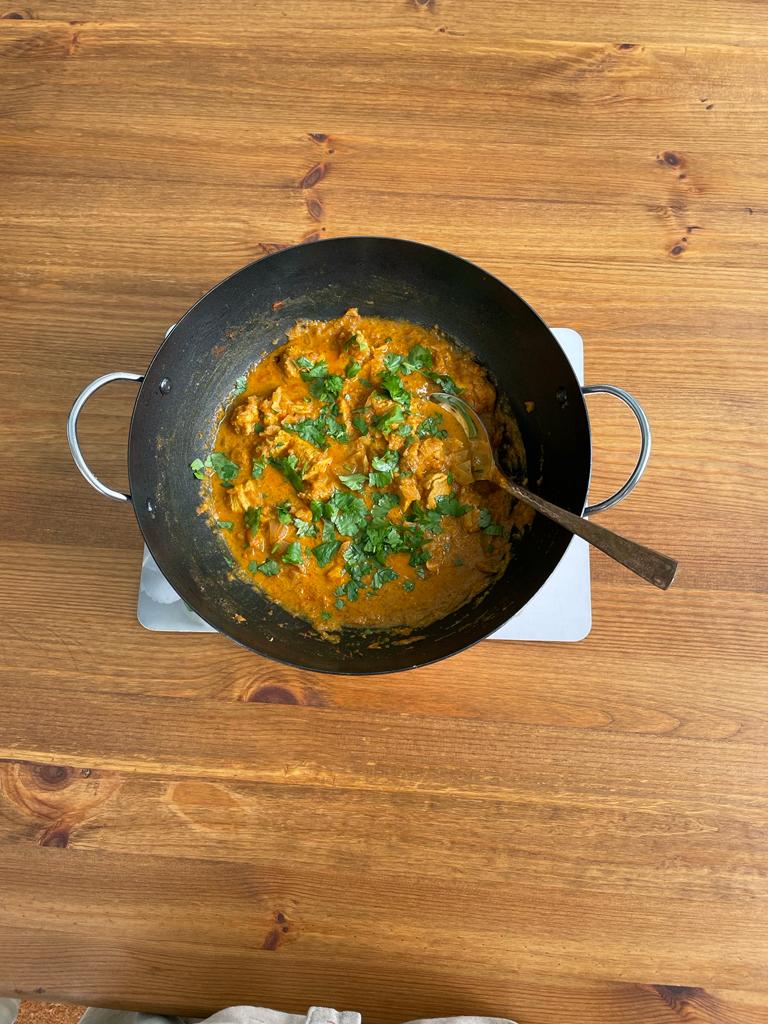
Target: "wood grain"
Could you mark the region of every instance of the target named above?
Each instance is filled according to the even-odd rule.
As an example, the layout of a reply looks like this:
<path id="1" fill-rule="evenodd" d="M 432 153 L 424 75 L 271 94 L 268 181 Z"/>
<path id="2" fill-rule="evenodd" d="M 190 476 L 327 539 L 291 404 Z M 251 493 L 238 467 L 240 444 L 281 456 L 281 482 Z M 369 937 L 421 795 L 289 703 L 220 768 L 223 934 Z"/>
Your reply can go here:
<path id="1" fill-rule="evenodd" d="M 597 2 L 406 0 L 226 4 L 26 0 L 0 9 L 0 225 L 2 230 L 0 484 L 3 628 L 0 636 L 0 993 L 199 1015 L 238 1002 L 302 1011 L 314 1003 L 359 1009 L 375 1024 L 456 1013 L 483 1013 L 531 1022 L 768 1022 L 768 771 L 766 452 L 768 256 L 765 150 L 768 29 L 753 0 Z M 322 678 L 251 656 L 221 637 L 148 634 L 134 620 L 141 543 L 131 511 L 99 499 L 72 469 L 64 438 L 65 415 L 77 390 L 102 371 L 145 368 L 167 327 L 223 275 L 277 247 L 350 232 L 421 238 L 476 260 L 520 291 L 551 324 L 577 327 L 585 337 L 587 379 L 627 385 L 644 403 L 654 428 L 654 451 L 644 484 L 603 522 L 682 561 L 671 593 L 658 595 L 597 554 L 592 558 L 594 630 L 581 645 L 485 643 L 445 663 L 394 677 Z M 134 391 L 127 385 L 96 397 L 82 419 L 87 458 L 108 482 L 125 487 L 125 443 Z M 595 452 L 592 494 L 605 495 L 625 478 L 636 454 L 636 427 L 617 403 L 590 400 Z"/>

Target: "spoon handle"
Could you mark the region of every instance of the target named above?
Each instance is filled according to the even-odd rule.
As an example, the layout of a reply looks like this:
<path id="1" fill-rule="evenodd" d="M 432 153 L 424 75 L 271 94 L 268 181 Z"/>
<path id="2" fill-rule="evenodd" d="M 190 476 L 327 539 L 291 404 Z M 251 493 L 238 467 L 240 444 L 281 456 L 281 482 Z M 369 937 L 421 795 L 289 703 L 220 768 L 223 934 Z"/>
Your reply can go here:
<path id="1" fill-rule="evenodd" d="M 626 538 L 608 529 L 552 504 L 520 485 L 505 479 L 505 487 L 512 494 L 575 535 L 582 538 L 647 581 L 665 591 L 674 580 L 678 563 L 674 559 Z"/>

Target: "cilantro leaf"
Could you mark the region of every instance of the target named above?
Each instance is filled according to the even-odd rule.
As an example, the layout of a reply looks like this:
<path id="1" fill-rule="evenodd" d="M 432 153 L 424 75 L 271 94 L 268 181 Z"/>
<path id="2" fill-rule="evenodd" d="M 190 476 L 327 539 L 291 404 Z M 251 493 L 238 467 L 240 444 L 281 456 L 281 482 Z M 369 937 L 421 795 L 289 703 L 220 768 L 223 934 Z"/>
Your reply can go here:
<path id="1" fill-rule="evenodd" d="M 242 394 L 246 390 L 248 377 L 246 373 L 238 377 L 235 383 L 234 394 L 236 396 Z"/>
<path id="2" fill-rule="evenodd" d="M 330 404 L 336 401 L 343 387 L 343 377 L 336 375 L 329 375 L 321 378 L 314 379 L 310 382 L 309 389 L 312 396 L 326 403 Z"/>
<path id="3" fill-rule="evenodd" d="M 325 507 L 326 515 L 341 534 L 347 536 L 355 536 L 364 524 L 367 514 L 367 508 L 365 502 L 358 496 L 349 492 L 334 491 Z"/>
<path id="4" fill-rule="evenodd" d="M 415 583 L 411 580 L 408 579 L 404 580 L 402 585 L 404 590 L 408 592 L 412 591 L 415 587 Z"/>
<path id="5" fill-rule="evenodd" d="M 256 479 L 261 477 L 266 467 L 266 458 L 262 456 L 253 459 L 252 465 L 251 476 Z"/>
<path id="6" fill-rule="evenodd" d="M 443 516 L 460 517 L 466 514 L 470 510 L 470 506 L 462 505 L 455 494 L 439 496 L 435 502 L 435 509 Z"/>
<path id="7" fill-rule="evenodd" d="M 306 356 L 300 356 L 295 361 L 296 366 L 300 369 L 302 379 L 306 382 L 315 379 L 326 377 L 329 372 L 326 360 L 322 359 L 313 364 Z"/>
<path id="8" fill-rule="evenodd" d="M 328 540 L 321 543 L 311 549 L 319 567 L 324 567 L 334 558 L 341 546 L 341 542 L 337 540 Z"/>
<path id="9" fill-rule="evenodd" d="M 311 523 L 297 517 L 293 517 L 293 522 L 299 537 L 312 537 L 316 536 L 316 527 Z"/>
<path id="10" fill-rule="evenodd" d="M 373 469 L 384 472 L 394 472 L 398 466 L 399 460 L 399 452 L 395 450 L 389 450 L 383 455 L 374 457 L 371 464 Z"/>
<path id="11" fill-rule="evenodd" d="M 232 521 L 216 520 L 216 526 L 222 529 L 231 531 L 234 525 Z"/>
<path id="12" fill-rule="evenodd" d="M 250 572 L 255 573 L 259 572 L 267 576 L 273 576 L 278 574 L 280 570 L 278 563 L 272 559 L 268 559 L 261 563 L 253 561 L 249 562 L 248 568 Z"/>
<path id="13" fill-rule="evenodd" d="M 352 474 L 339 474 L 339 479 L 345 486 L 354 491 L 361 491 L 365 483 L 366 477 L 365 473 L 354 473 Z"/>
<path id="14" fill-rule="evenodd" d="M 443 419 L 441 413 L 439 413 L 426 417 L 419 425 L 416 430 L 417 435 L 421 438 L 434 437 L 444 439 L 448 437 L 448 431 L 443 428 Z"/>
<path id="15" fill-rule="evenodd" d="M 209 456 L 210 464 L 222 484 L 232 484 L 237 477 L 240 471 L 240 467 L 229 459 L 221 452 L 215 451 Z"/>
<path id="16" fill-rule="evenodd" d="M 275 511 L 277 515 L 278 520 L 281 524 L 288 525 L 292 523 L 292 515 L 290 509 L 290 502 L 285 501 L 275 507 Z"/>
<path id="17" fill-rule="evenodd" d="M 398 370 L 403 362 L 404 357 L 402 355 L 394 353 L 387 353 L 384 357 L 383 362 L 387 371 L 394 373 Z"/>
<path id="18" fill-rule="evenodd" d="M 323 506 L 321 502 L 315 499 L 310 499 L 310 509 L 314 523 L 323 519 Z"/>
<path id="19" fill-rule="evenodd" d="M 197 458 L 191 462 L 189 467 L 192 471 L 195 477 L 199 480 L 204 479 L 205 475 L 204 470 L 205 464 L 201 459 Z"/>
<path id="20" fill-rule="evenodd" d="M 283 428 L 287 431 L 295 434 L 318 449 L 323 450 L 327 447 L 324 418 L 322 416 L 317 418 L 307 418 L 291 424 L 284 423 Z"/>
<path id="21" fill-rule="evenodd" d="M 439 390 L 445 393 L 455 395 L 460 395 L 463 389 L 459 388 L 450 376 L 445 374 L 440 374 L 430 371 L 424 371 L 424 375 L 431 381 L 438 386 Z"/>
<path id="22" fill-rule="evenodd" d="M 329 435 L 332 439 L 342 444 L 347 444 L 349 439 L 345 429 L 344 425 L 331 416 L 329 412 L 325 412 L 325 425 Z"/>
<path id="23" fill-rule="evenodd" d="M 244 521 L 247 528 L 252 531 L 256 531 L 259 527 L 263 511 L 262 507 L 252 506 L 245 510 L 244 517 Z"/>
<path id="24" fill-rule="evenodd" d="M 347 365 L 345 369 L 345 377 L 349 379 L 355 378 L 359 373 L 362 367 L 360 362 L 352 360 Z"/>
<path id="25" fill-rule="evenodd" d="M 373 573 L 370 584 L 371 589 L 375 591 L 380 589 L 385 583 L 394 581 L 398 578 L 398 574 L 391 568 L 386 566 Z"/>
<path id="26" fill-rule="evenodd" d="M 255 422 L 253 426 L 253 433 L 259 434 L 265 429 L 263 424 L 259 422 Z"/>
<path id="27" fill-rule="evenodd" d="M 432 353 L 428 349 L 418 343 L 410 349 L 407 358 L 407 363 L 416 370 L 422 370 L 426 367 L 431 367 L 433 362 Z"/>
<path id="28" fill-rule="evenodd" d="M 502 526 L 494 521 L 491 512 L 486 508 L 479 508 L 479 526 L 487 535 L 494 536 L 502 536 L 504 531 Z"/>
<path id="29" fill-rule="evenodd" d="M 392 474 L 384 471 L 371 471 L 368 475 L 368 482 L 371 487 L 384 487 L 389 485 L 392 481 Z"/>
<path id="30" fill-rule="evenodd" d="M 409 424 L 405 423 L 397 428 L 397 433 L 401 436 L 405 437 L 409 437 L 412 433 L 412 428 Z"/>
<path id="31" fill-rule="evenodd" d="M 405 517 L 407 521 L 417 523 L 425 529 L 434 534 L 442 533 L 441 522 L 441 514 L 435 509 L 426 509 L 418 502 L 414 501 L 410 505 Z"/>
<path id="32" fill-rule="evenodd" d="M 349 601 L 357 601 L 359 596 L 361 585 L 359 581 L 351 579 L 337 588 L 335 592 L 339 597 L 346 596 Z"/>
<path id="33" fill-rule="evenodd" d="M 303 556 L 302 547 L 299 541 L 294 541 L 289 543 L 282 557 L 282 561 L 287 564 L 298 566 L 302 564 L 303 560 Z"/>
<path id="34" fill-rule="evenodd" d="M 393 400 L 407 410 L 410 406 L 410 394 L 404 386 L 400 377 L 396 373 L 390 372 L 381 375 L 379 382 L 381 387 L 389 396 Z"/>
<path id="35" fill-rule="evenodd" d="M 396 495 L 388 492 L 378 493 L 373 496 L 373 502 L 371 510 L 371 515 L 373 519 L 380 519 L 385 517 L 390 510 L 398 505 L 399 501 Z"/>
<path id="36" fill-rule="evenodd" d="M 393 409 L 386 413 L 377 416 L 374 420 L 374 426 L 383 432 L 389 432 L 396 426 L 403 423 L 405 419 L 403 408 L 396 404 Z"/>
<path id="37" fill-rule="evenodd" d="M 293 452 L 288 455 L 280 457 L 270 457 L 269 463 L 281 472 L 297 492 L 303 489 L 303 480 L 299 467 L 298 458 Z"/>
<path id="38" fill-rule="evenodd" d="M 358 410 L 353 414 L 352 419 L 353 424 L 360 434 L 363 436 L 367 435 L 369 431 L 368 425 L 363 410 Z"/>

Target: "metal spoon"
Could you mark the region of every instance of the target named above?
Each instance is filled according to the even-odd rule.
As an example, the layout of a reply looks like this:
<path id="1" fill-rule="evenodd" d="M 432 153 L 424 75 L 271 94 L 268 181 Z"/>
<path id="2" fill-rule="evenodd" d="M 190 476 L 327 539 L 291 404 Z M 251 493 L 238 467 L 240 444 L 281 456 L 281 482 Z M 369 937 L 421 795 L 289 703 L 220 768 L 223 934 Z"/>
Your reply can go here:
<path id="1" fill-rule="evenodd" d="M 580 516 L 561 508 L 538 496 L 523 486 L 508 479 L 500 470 L 495 460 L 487 431 L 479 415 L 461 398 L 441 392 L 430 394 L 429 400 L 454 415 L 472 443 L 472 460 L 478 479 L 485 479 L 497 485 L 575 535 L 582 538 L 660 589 L 667 589 L 674 580 L 678 563 L 669 557 L 621 536 Z"/>

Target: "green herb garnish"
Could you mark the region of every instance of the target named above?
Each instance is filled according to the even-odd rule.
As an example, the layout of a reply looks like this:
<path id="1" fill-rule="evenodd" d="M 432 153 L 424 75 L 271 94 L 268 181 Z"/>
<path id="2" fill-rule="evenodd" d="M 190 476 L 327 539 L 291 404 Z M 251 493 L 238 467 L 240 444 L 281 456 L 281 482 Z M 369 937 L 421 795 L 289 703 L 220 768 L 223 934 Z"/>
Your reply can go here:
<path id="1" fill-rule="evenodd" d="M 252 429 L 254 433 L 258 434 L 262 432 L 265 428 L 263 424 L 255 422 Z"/>
<path id="2" fill-rule="evenodd" d="M 444 439 L 448 437 L 448 431 L 442 427 L 443 420 L 441 413 L 439 413 L 426 417 L 419 425 L 416 430 L 417 435 L 421 438 L 434 437 Z"/>
<path id="3" fill-rule="evenodd" d="M 269 461 L 271 465 L 280 471 L 297 492 L 303 490 L 303 479 L 300 471 L 298 459 L 294 453 L 290 453 L 289 455 L 281 457 L 271 457 Z"/>
<path id="4" fill-rule="evenodd" d="M 375 571 L 371 579 L 370 585 L 371 589 L 375 591 L 380 589 L 385 583 L 394 581 L 398 578 L 398 574 L 391 568 L 387 566 Z"/>
<path id="5" fill-rule="evenodd" d="M 345 377 L 349 379 L 355 378 L 359 373 L 362 367 L 361 363 L 353 360 L 348 363 L 345 369 Z"/>
<path id="6" fill-rule="evenodd" d="M 367 516 L 367 508 L 365 502 L 358 496 L 349 492 L 335 491 L 325 506 L 324 511 L 325 515 L 343 536 L 353 536 L 357 534 L 364 524 Z"/>
<path id="7" fill-rule="evenodd" d="M 341 542 L 337 540 L 327 540 L 312 548 L 312 552 L 320 568 L 325 566 L 335 557 L 341 546 Z"/>
<path id="8" fill-rule="evenodd" d="M 283 554 L 282 559 L 284 563 L 296 566 L 301 565 L 303 561 L 303 556 L 302 547 L 299 541 L 292 541 L 288 546 Z"/>
<path id="9" fill-rule="evenodd" d="M 262 507 L 252 506 L 245 510 L 244 517 L 245 526 L 250 530 L 255 532 L 259 528 L 263 511 Z"/>
<path id="10" fill-rule="evenodd" d="M 388 432 L 394 429 L 394 427 L 404 422 L 405 418 L 403 408 L 396 404 L 392 410 L 376 417 L 373 425 L 383 432 Z"/>
<path id="11" fill-rule="evenodd" d="M 285 501 L 275 507 L 275 511 L 279 522 L 282 524 L 287 525 L 291 524 L 293 518 L 289 501 Z"/>
<path id="12" fill-rule="evenodd" d="M 327 376 L 329 372 L 326 360 L 322 359 L 313 364 L 306 356 L 296 358 L 295 363 L 301 372 L 301 376 L 304 381 L 321 378 Z"/>
<path id="13" fill-rule="evenodd" d="M 363 410 L 359 410 L 352 414 L 352 420 L 353 424 L 360 434 L 363 436 L 367 435 L 369 431 L 368 425 Z"/>
<path id="14" fill-rule="evenodd" d="M 450 376 L 445 374 L 439 374 L 429 371 L 424 371 L 424 375 L 431 381 L 438 386 L 439 390 L 445 393 L 455 395 L 459 395 L 463 389 L 459 388 Z"/>
<path id="15" fill-rule="evenodd" d="M 266 467 L 266 458 L 262 456 L 253 459 L 252 465 L 251 476 L 256 479 L 259 479 L 262 475 Z"/>
<path id="16" fill-rule="evenodd" d="M 503 535 L 504 530 L 502 526 L 494 521 L 490 510 L 482 507 L 479 511 L 479 525 L 485 534 L 492 536 L 499 536 Z"/>
<path id="17" fill-rule="evenodd" d="M 293 517 L 293 522 L 299 537 L 316 537 L 316 527 L 311 523 L 297 517 Z"/>
<path id="18" fill-rule="evenodd" d="M 470 506 L 462 505 L 455 494 L 438 497 L 435 502 L 435 509 L 443 516 L 460 517 L 466 514 L 470 510 Z"/>
<path id="19" fill-rule="evenodd" d="M 232 521 L 216 520 L 216 526 L 222 529 L 231 531 L 234 525 Z"/>
<path id="20" fill-rule="evenodd" d="M 242 376 L 238 377 L 235 384 L 234 393 L 235 396 L 242 394 L 246 390 L 247 384 L 247 374 L 243 374 Z"/>
<path id="21" fill-rule="evenodd" d="M 322 503 L 315 499 L 310 499 L 310 509 L 314 523 L 315 522 L 322 520 L 324 512 Z"/>
<path id="22" fill-rule="evenodd" d="M 201 459 L 197 458 L 190 463 L 190 468 L 197 479 L 200 480 L 204 479 L 205 475 L 204 470 L 205 464 Z"/>
<path id="23" fill-rule="evenodd" d="M 418 502 L 414 501 L 410 505 L 405 517 L 407 521 L 418 523 L 420 526 L 434 534 L 442 533 L 440 512 L 435 509 L 426 509 Z"/>
<path id="24" fill-rule="evenodd" d="M 404 386 L 400 377 L 396 373 L 388 372 L 381 376 L 379 382 L 381 387 L 388 395 L 393 400 L 407 410 L 410 406 L 410 394 Z"/>
<path id="25" fill-rule="evenodd" d="M 248 568 L 250 572 L 255 573 L 259 572 L 267 576 L 273 576 L 278 574 L 280 570 L 278 563 L 272 559 L 268 559 L 261 563 L 254 561 L 249 562 Z"/>
<path id="26" fill-rule="evenodd" d="M 407 579 L 404 580 L 402 585 L 404 590 L 411 592 L 415 587 L 415 583 L 411 580 Z"/>
<path id="27" fill-rule="evenodd" d="M 228 485 L 233 483 L 240 471 L 240 467 L 221 452 L 216 451 L 211 453 L 206 463 L 212 467 L 222 484 Z"/>
<path id="28" fill-rule="evenodd" d="M 373 519 L 385 518 L 389 510 L 395 507 L 399 504 L 399 498 L 394 494 L 386 492 L 384 493 L 378 493 L 373 496 L 373 503 L 371 509 L 371 515 Z"/>
<path id="29" fill-rule="evenodd" d="M 366 480 L 366 475 L 363 473 L 355 473 L 351 474 L 339 474 L 339 481 L 351 490 L 356 491 L 360 491 L 362 490 Z"/>

